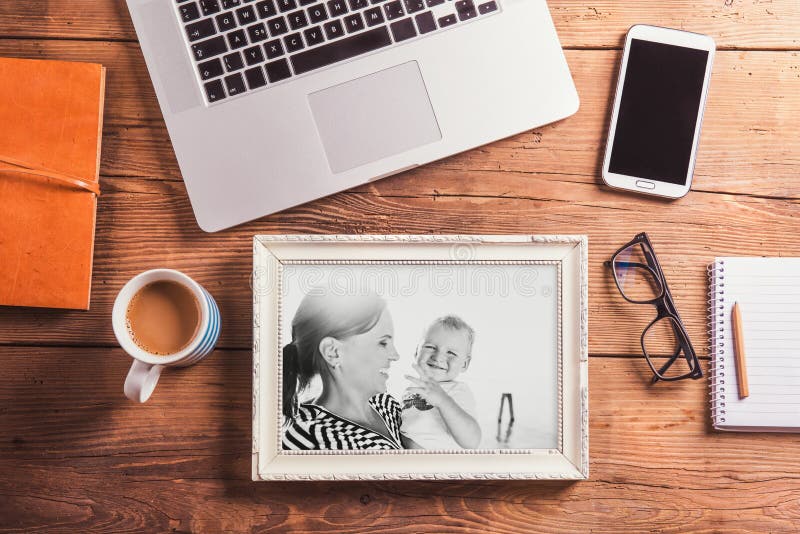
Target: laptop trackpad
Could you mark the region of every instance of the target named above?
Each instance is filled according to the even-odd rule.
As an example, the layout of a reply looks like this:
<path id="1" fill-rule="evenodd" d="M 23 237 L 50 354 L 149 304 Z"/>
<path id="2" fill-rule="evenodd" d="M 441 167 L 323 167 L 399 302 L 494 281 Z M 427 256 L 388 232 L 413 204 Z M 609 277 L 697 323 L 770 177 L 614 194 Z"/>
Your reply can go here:
<path id="1" fill-rule="evenodd" d="M 338 173 L 442 139 L 441 135 L 417 61 L 410 62 L 309 94 L 308 99 L 332 172 Z"/>

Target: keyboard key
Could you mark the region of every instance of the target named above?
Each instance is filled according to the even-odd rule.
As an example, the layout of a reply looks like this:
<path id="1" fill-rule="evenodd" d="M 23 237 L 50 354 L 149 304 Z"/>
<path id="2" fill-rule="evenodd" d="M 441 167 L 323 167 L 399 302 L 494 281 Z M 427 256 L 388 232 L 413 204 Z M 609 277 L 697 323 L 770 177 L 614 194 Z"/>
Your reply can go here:
<path id="1" fill-rule="evenodd" d="M 413 22 L 411 18 L 407 18 L 395 22 L 390 25 L 395 42 L 398 42 L 409 39 L 417 35 Z"/>
<path id="2" fill-rule="evenodd" d="M 255 43 L 267 39 L 268 37 L 267 31 L 263 23 L 260 23 L 255 25 L 249 26 L 247 29 L 248 35 L 251 43 Z"/>
<path id="3" fill-rule="evenodd" d="M 223 56 L 223 61 L 225 65 L 226 70 L 229 72 L 241 69 L 244 65 L 240 52 L 234 52 L 234 53 Z"/>
<path id="4" fill-rule="evenodd" d="M 292 65 L 296 74 L 300 74 L 372 51 L 388 46 L 393 43 L 385 26 L 381 26 L 319 47 L 310 49 L 291 56 Z"/>
<path id="5" fill-rule="evenodd" d="M 228 49 L 222 36 L 218 36 L 192 45 L 192 51 L 195 59 L 198 61 L 215 56 L 227 51 Z"/>
<path id="6" fill-rule="evenodd" d="M 268 42 L 263 45 L 266 55 L 268 59 L 273 59 L 280 56 L 284 54 L 284 50 L 282 44 L 280 40 L 276 39 Z"/>
<path id="7" fill-rule="evenodd" d="M 324 5 L 320 4 L 307 9 L 312 24 L 313 23 L 318 23 L 323 21 L 327 19 L 328 15 Z"/>
<path id="8" fill-rule="evenodd" d="M 260 18 L 267 18 L 275 16 L 277 14 L 277 10 L 274 4 L 274 0 L 265 0 L 257 3 L 256 6 L 257 11 Z"/>
<path id="9" fill-rule="evenodd" d="M 386 20 L 392 20 L 401 17 L 405 14 L 403 10 L 401 0 L 394 0 L 384 5 L 384 9 L 386 16 Z"/>
<path id="10" fill-rule="evenodd" d="M 300 33 L 294 33 L 288 35 L 284 38 L 284 42 L 286 46 L 287 51 L 291 53 L 302 49 L 304 46 Z"/>
<path id="11" fill-rule="evenodd" d="M 349 0 L 350 9 L 353 11 L 360 10 L 365 8 L 369 5 L 367 0 Z"/>
<path id="12" fill-rule="evenodd" d="M 433 12 L 428 11 L 416 15 L 415 20 L 420 34 L 424 34 L 436 30 L 437 26 L 432 13 Z"/>
<path id="13" fill-rule="evenodd" d="M 191 2 L 190 4 L 186 4 L 179 6 L 179 10 L 181 17 L 184 22 L 189 22 L 194 20 L 200 17 L 200 12 L 198 7 L 195 2 Z"/>
<path id="14" fill-rule="evenodd" d="M 320 26 L 315 26 L 304 30 L 303 34 L 309 47 L 324 42 L 324 37 Z"/>
<path id="15" fill-rule="evenodd" d="M 265 86 L 267 83 L 264 73 L 261 67 L 256 67 L 249 69 L 244 72 L 248 87 L 252 90 L 261 87 Z"/>
<path id="16" fill-rule="evenodd" d="M 201 63 L 198 66 L 200 74 L 202 79 L 205 80 L 219 76 L 224 73 L 222 63 L 219 58 L 217 58 Z"/>
<path id="17" fill-rule="evenodd" d="M 458 15 L 459 20 L 462 21 L 474 18 L 477 16 L 475 6 L 472 0 L 460 0 L 455 2 L 456 11 Z"/>
<path id="18" fill-rule="evenodd" d="M 479 5 L 478 10 L 480 14 L 484 14 L 496 11 L 497 9 L 497 5 L 495 1 L 491 1 Z"/>
<path id="19" fill-rule="evenodd" d="M 354 14 L 344 17 L 344 24 L 346 28 L 348 33 L 352 33 L 361 30 L 365 28 L 364 22 L 360 13 L 354 13 Z"/>
<path id="20" fill-rule="evenodd" d="M 280 16 L 275 18 L 268 21 L 267 25 L 269 29 L 270 33 L 273 37 L 284 34 L 289 31 L 284 17 Z"/>
<path id="21" fill-rule="evenodd" d="M 222 5 L 223 9 L 229 9 L 235 7 L 237 7 L 241 5 L 241 0 L 222 0 Z"/>
<path id="22" fill-rule="evenodd" d="M 343 26 L 340 20 L 334 20 L 328 22 L 323 25 L 325 31 L 326 37 L 330 40 L 340 37 L 344 34 Z"/>
<path id="23" fill-rule="evenodd" d="M 224 13 L 216 16 L 217 25 L 220 31 L 227 31 L 233 29 L 237 26 L 233 13 Z"/>
<path id="24" fill-rule="evenodd" d="M 373 26 L 384 22 L 384 19 L 382 11 L 380 7 L 375 7 L 363 12 L 368 26 Z"/>
<path id="25" fill-rule="evenodd" d="M 197 22 L 186 25 L 185 30 L 186 28 L 187 35 L 190 41 L 194 41 L 208 37 L 215 34 L 216 32 L 214 25 L 211 19 L 204 19 Z"/>
<path id="26" fill-rule="evenodd" d="M 346 14 L 348 10 L 345 0 L 331 0 L 327 2 L 328 11 L 331 17 L 335 17 Z"/>
<path id="27" fill-rule="evenodd" d="M 433 7 L 437 5 L 443 4 L 446 1 L 444 0 L 426 0 L 427 6 L 429 7 Z"/>
<path id="28" fill-rule="evenodd" d="M 297 8 L 297 4 L 295 0 L 276 0 L 278 7 L 282 13 L 292 10 Z"/>
<path id="29" fill-rule="evenodd" d="M 304 27 L 308 25 L 308 21 L 306 15 L 304 11 L 300 10 L 287 15 L 287 18 L 292 29 L 298 29 Z"/>
<path id="30" fill-rule="evenodd" d="M 256 21 L 256 16 L 252 6 L 246 6 L 236 10 L 236 15 L 240 25 L 246 25 Z"/>
<path id="31" fill-rule="evenodd" d="M 457 21 L 456 16 L 453 14 L 438 18 L 438 24 L 440 28 L 443 28 L 455 24 Z"/>
<path id="32" fill-rule="evenodd" d="M 406 13 L 410 14 L 415 13 L 421 11 L 425 9 L 425 5 L 424 0 L 405 0 Z"/>
<path id="33" fill-rule="evenodd" d="M 291 77 L 292 74 L 286 59 L 281 59 L 267 64 L 265 66 L 268 79 L 272 83 Z"/>
<path id="34" fill-rule="evenodd" d="M 242 75 L 240 73 L 236 73 L 225 77 L 225 84 L 227 88 L 229 96 L 234 96 L 242 93 L 246 91 L 246 89 Z"/>
<path id="35" fill-rule="evenodd" d="M 209 102 L 215 102 L 224 99 L 226 96 L 223 87 L 222 81 L 218 79 L 204 84 L 205 91 Z"/>
<path id="36" fill-rule="evenodd" d="M 210 15 L 216 13 L 220 11 L 220 6 L 218 0 L 199 0 L 200 7 L 203 15 L 205 16 Z"/>
<path id="37" fill-rule="evenodd" d="M 299 4 L 301 5 L 299 6 L 306 6 L 312 4 L 313 4 L 318 0 L 300 0 Z"/>
<path id="38" fill-rule="evenodd" d="M 245 46 L 248 44 L 246 38 L 244 30 L 240 29 L 229 33 L 227 35 L 228 42 L 231 50 L 234 50 Z"/>
<path id="39" fill-rule="evenodd" d="M 260 46 L 256 46 L 245 49 L 243 52 L 246 61 L 249 66 L 259 63 L 263 62 L 265 59 Z"/>

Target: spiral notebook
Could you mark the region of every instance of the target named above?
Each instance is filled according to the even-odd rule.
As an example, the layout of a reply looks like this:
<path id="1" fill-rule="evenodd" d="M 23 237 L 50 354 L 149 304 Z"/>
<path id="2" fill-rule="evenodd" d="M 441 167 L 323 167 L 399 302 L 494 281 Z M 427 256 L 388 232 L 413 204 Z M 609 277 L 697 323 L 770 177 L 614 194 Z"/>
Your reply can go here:
<path id="1" fill-rule="evenodd" d="M 800 258 L 762 258 L 726 257 L 718 259 L 709 266 L 710 288 L 711 411 L 714 428 L 719 430 L 800 432 Z M 738 301 L 741 310 L 750 396 L 739 399 L 731 321 L 732 307 Z"/>

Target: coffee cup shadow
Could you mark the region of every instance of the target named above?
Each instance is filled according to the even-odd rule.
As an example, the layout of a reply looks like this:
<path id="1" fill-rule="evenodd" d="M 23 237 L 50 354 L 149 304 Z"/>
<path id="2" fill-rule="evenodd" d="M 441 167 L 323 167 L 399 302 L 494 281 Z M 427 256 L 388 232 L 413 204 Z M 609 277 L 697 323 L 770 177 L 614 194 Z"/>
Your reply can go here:
<path id="1" fill-rule="evenodd" d="M 81 461 L 76 459 L 100 456 L 106 451 L 114 433 L 115 415 L 126 401 L 119 393 L 119 376 L 126 363 L 122 358 L 109 358 L 109 348 L 56 348 L 39 347 L 25 350 L 20 356 L 25 358 L 24 373 L 10 378 L 9 386 L 14 392 L 14 408 L 6 415 L 4 425 L 12 435 L 9 439 L 16 450 L 30 460 L 40 458 L 44 461 L 60 460 Z M 8 458 L 15 457 L 12 449 Z"/>

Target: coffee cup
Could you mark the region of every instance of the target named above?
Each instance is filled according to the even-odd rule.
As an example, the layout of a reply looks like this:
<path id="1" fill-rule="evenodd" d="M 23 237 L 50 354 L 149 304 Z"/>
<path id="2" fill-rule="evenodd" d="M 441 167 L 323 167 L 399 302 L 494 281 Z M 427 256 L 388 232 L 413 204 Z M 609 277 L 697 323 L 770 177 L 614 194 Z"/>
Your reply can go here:
<path id="1" fill-rule="evenodd" d="M 169 269 L 154 269 L 139 274 L 126 283 L 117 296 L 112 311 L 113 330 L 121 348 L 134 359 L 124 385 L 124 393 L 129 399 L 139 402 L 147 401 L 155 388 L 164 367 L 182 367 L 197 363 L 212 352 L 218 339 L 220 330 L 220 314 L 215 300 L 205 289 L 190 277 L 178 271 Z M 177 327 L 177 333 L 166 331 L 143 332 L 143 329 L 157 330 Z M 152 313 L 164 313 L 166 317 L 162 325 Z M 142 314 L 141 321 L 130 314 L 138 311 Z M 185 336 L 185 340 L 175 336 Z"/>

